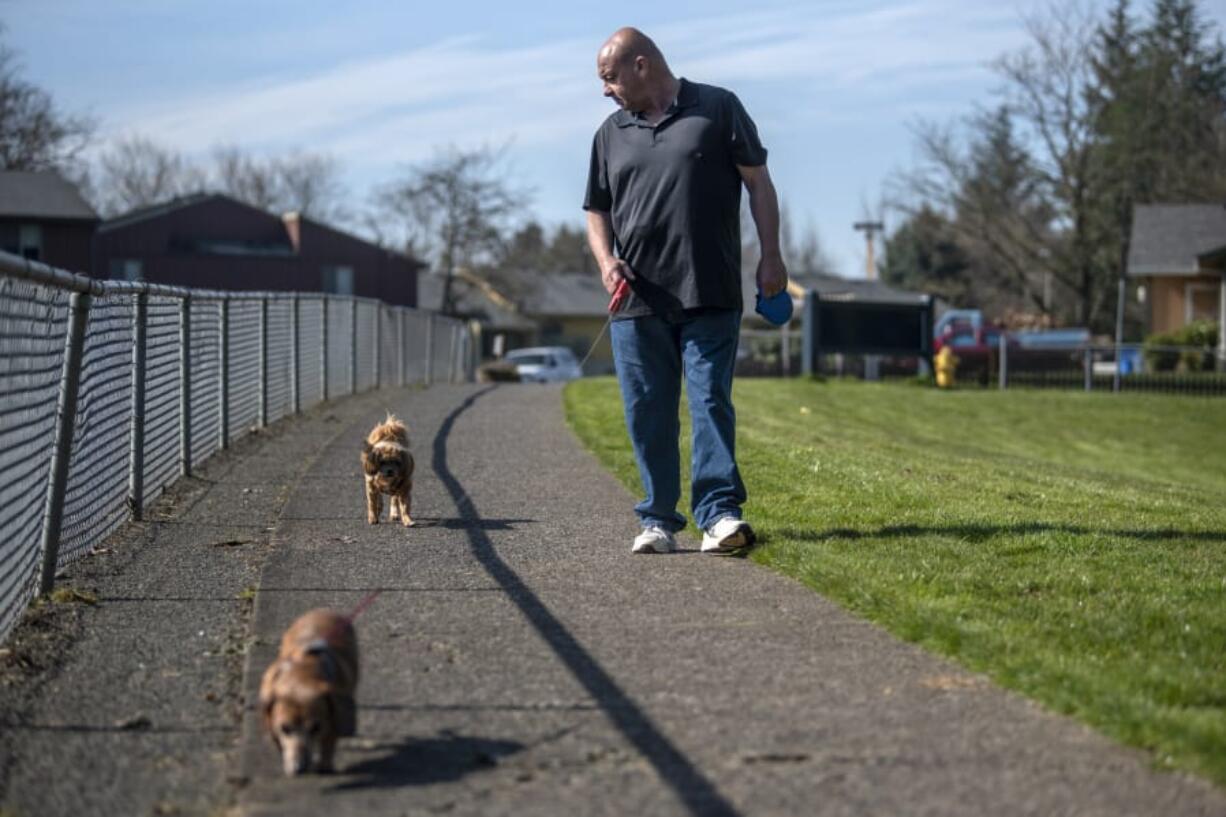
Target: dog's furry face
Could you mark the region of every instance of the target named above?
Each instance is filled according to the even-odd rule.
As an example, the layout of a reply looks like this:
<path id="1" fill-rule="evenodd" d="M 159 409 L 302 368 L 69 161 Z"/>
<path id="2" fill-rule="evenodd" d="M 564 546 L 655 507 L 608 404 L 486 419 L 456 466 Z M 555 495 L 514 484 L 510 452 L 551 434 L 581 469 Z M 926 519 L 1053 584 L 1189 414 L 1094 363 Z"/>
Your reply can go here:
<path id="1" fill-rule="evenodd" d="M 390 413 L 383 423 L 376 425 L 365 440 L 361 457 L 365 480 L 368 516 L 368 523 L 377 524 L 381 510 L 380 496 L 385 494 L 390 496 L 390 518 L 394 520 L 399 517 L 406 526 L 413 524 L 409 512 L 414 461 L 409 449 L 409 441 L 407 427 Z"/>
<path id="2" fill-rule="evenodd" d="M 331 771 L 337 738 L 354 734 L 356 716 L 354 696 L 358 675 L 358 656 L 356 636 L 348 619 L 335 611 L 315 609 L 298 618 L 283 635 L 277 659 L 267 668 L 261 681 L 260 700 L 265 729 L 281 754 L 284 774 L 292 776 L 311 770 Z"/>
<path id="3" fill-rule="evenodd" d="M 285 661 L 275 670 L 276 676 L 272 683 L 272 696 L 270 704 L 266 708 L 265 715 L 270 736 L 281 752 L 284 774 L 293 776 L 310 770 L 315 760 L 321 757 L 323 741 L 334 741 L 337 736 L 335 710 L 331 685 L 317 677 L 314 671 L 298 662 Z"/>

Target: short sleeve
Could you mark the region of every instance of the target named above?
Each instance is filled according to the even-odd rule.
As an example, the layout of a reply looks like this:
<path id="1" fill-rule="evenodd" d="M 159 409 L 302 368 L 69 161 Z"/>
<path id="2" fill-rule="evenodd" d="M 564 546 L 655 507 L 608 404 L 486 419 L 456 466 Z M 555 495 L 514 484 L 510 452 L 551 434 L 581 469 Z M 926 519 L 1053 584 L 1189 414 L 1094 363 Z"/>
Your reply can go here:
<path id="1" fill-rule="evenodd" d="M 735 94 L 728 93 L 730 150 L 735 164 L 739 166 L 760 166 L 766 164 L 767 151 L 760 141 L 756 126 Z"/>
<path id="2" fill-rule="evenodd" d="M 593 139 L 587 186 L 583 206 L 583 210 L 592 210 L 602 212 L 610 212 L 612 208 L 612 197 L 608 180 L 606 156 L 604 154 L 600 130 Z"/>

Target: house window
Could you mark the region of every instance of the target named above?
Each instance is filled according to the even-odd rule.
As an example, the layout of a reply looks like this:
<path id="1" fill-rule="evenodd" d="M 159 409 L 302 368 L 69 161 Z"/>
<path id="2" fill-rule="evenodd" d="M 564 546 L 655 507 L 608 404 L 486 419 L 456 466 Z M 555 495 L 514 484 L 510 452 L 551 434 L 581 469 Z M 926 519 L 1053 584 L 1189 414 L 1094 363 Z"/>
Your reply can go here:
<path id="1" fill-rule="evenodd" d="M 109 261 L 109 277 L 113 280 L 134 282 L 143 281 L 143 262 L 138 259 L 132 259 L 114 258 Z"/>
<path id="2" fill-rule="evenodd" d="M 1218 315 L 1219 301 L 1219 284 L 1188 284 L 1186 288 L 1185 301 L 1185 318 L 1187 322 L 1198 321 L 1207 321 L 1216 322 L 1220 319 Z"/>
<path id="3" fill-rule="evenodd" d="M 37 260 L 41 259 L 42 239 L 41 226 L 36 224 L 22 224 L 19 229 L 19 254 L 30 260 Z"/>
<path id="4" fill-rule="evenodd" d="M 42 256 L 42 235 L 40 225 L 34 224 L 0 225 L 0 249 L 7 252 L 32 260 L 40 260 Z"/>
<path id="5" fill-rule="evenodd" d="M 353 295 L 354 272 L 352 267 L 346 266 L 324 266 L 322 270 L 322 292 L 343 295 Z"/>

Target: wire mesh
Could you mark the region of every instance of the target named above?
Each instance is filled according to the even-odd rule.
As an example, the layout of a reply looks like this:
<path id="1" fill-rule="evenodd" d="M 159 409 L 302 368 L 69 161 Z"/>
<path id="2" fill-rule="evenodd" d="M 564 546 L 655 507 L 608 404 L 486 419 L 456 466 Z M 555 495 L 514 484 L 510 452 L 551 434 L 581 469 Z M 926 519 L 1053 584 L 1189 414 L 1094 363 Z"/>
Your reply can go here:
<path id="1" fill-rule="evenodd" d="M 82 555 L 126 519 L 129 474 L 134 298 L 130 295 L 112 295 L 95 298 L 90 309 L 85 334 L 75 426 L 65 499 L 57 565 L 62 565 Z"/>
<path id="2" fill-rule="evenodd" d="M 267 422 L 271 423 L 293 413 L 292 394 L 293 339 L 291 335 L 293 303 L 287 299 L 269 301 L 267 308 L 267 354 L 265 368 L 267 406 L 265 407 Z"/>
<path id="3" fill-rule="evenodd" d="M 217 299 L 205 299 L 191 298 L 190 303 L 190 366 L 189 375 L 191 400 L 190 417 L 191 465 L 195 466 L 217 451 L 220 446 L 220 329 L 221 301 Z"/>
<path id="4" fill-rule="evenodd" d="M 56 407 L 63 362 L 68 292 L 8 278 L 0 278 L 0 636 L 8 632 L 32 595 L 37 579 L 49 456 L 54 441 Z"/>
<path id="5" fill-rule="evenodd" d="M 230 302 L 228 350 L 228 368 L 229 440 L 236 440 L 259 424 L 261 350 L 260 345 L 261 306 L 259 301 L 249 300 L 239 300 Z"/>
<path id="6" fill-rule="evenodd" d="M 297 329 L 298 343 L 299 409 L 306 409 L 324 399 L 322 369 L 326 301 L 319 299 L 300 299 L 298 303 L 298 325 Z"/>
<path id="7" fill-rule="evenodd" d="M 144 424 L 144 468 L 142 502 L 147 503 L 178 477 L 179 458 L 181 365 L 180 328 L 180 300 L 166 297 L 150 297 L 147 305 Z"/>
<path id="8" fill-rule="evenodd" d="M 426 354 L 429 323 L 429 315 L 415 311 L 406 311 L 404 315 L 404 327 L 403 342 L 406 355 L 403 366 L 406 383 L 422 382 L 426 381 L 427 371 Z"/>
<path id="9" fill-rule="evenodd" d="M 401 312 L 396 308 L 380 305 L 379 310 L 380 318 L 379 322 L 381 331 L 378 340 L 378 375 L 377 384 L 384 387 L 402 385 L 398 347 L 401 336 Z"/>
<path id="10" fill-rule="evenodd" d="M 353 327 L 353 336 L 357 343 L 355 359 L 357 364 L 355 382 L 357 393 L 373 388 L 375 380 L 375 365 L 377 321 L 377 311 L 370 302 L 357 302 L 353 313 L 356 323 Z"/>
<path id="11" fill-rule="evenodd" d="M 352 393 L 351 373 L 353 369 L 352 332 L 352 299 L 328 299 L 327 306 L 327 373 L 328 377 L 327 394 L 329 399 Z"/>

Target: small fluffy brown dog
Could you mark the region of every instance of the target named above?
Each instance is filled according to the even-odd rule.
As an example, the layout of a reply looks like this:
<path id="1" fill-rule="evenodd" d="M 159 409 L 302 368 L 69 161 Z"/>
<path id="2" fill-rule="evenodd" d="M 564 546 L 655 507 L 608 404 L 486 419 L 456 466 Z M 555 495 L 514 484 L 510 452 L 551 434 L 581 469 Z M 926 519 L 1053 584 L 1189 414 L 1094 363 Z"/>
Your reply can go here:
<path id="1" fill-rule="evenodd" d="M 384 421 L 376 426 L 367 437 L 361 457 L 364 472 L 367 507 L 367 520 L 369 524 L 378 524 L 381 512 L 381 495 L 389 494 L 389 522 L 399 518 L 404 526 L 414 525 L 410 515 L 412 479 L 414 468 L 414 460 L 409 450 L 409 440 L 406 425 L 389 413 Z"/>
<path id="2" fill-rule="evenodd" d="M 315 758 L 314 770 L 331 773 L 335 747 L 338 737 L 352 736 L 355 731 L 355 709 L 354 694 L 358 678 L 358 651 L 356 637 L 350 620 L 339 613 L 325 609 L 314 609 L 299 617 L 283 635 L 277 659 L 264 673 L 260 690 L 260 701 L 265 728 L 282 755 L 283 768 L 287 777 L 309 771 Z"/>

